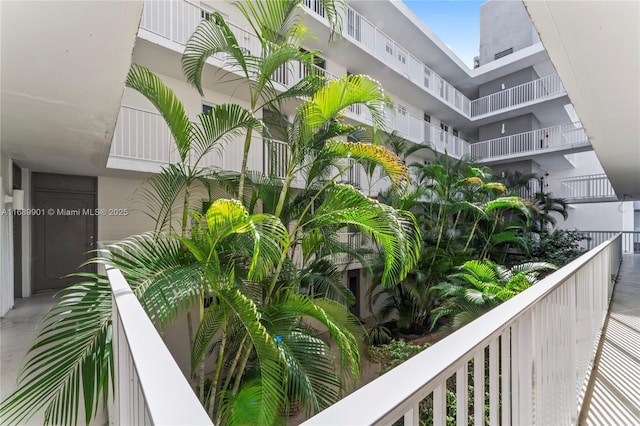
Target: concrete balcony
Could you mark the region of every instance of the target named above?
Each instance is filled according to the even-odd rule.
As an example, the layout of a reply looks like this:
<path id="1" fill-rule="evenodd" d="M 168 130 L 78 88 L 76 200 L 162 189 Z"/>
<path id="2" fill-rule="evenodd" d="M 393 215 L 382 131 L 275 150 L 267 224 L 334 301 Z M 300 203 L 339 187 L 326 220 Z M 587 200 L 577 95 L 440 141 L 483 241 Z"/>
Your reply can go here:
<path id="1" fill-rule="evenodd" d="M 346 16 L 342 16 L 343 24 L 343 37 L 350 41 L 380 61 L 386 66 L 392 68 L 398 73 L 417 85 L 425 91 L 465 117 L 469 117 L 471 101 L 451 84 L 386 34 L 379 28 L 350 6 L 346 7 Z M 305 7 L 316 16 L 326 22 L 326 16 L 324 8 L 319 0 L 304 0 Z"/>
<path id="2" fill-rule="evenodd" d="M 621 258 L 621 240 L 619 236 L 602 244 L 512 299 L 506 302 L 310 419 L 304 425 L 352 424 L 389 425 L 401 420 L 406 425 L 420 425 L 428 418 L 427 423 L 446 425 L 453 419 L 458 425 L 485 424 L 547 424 L 639 424 L 640 393 L 635 385 L 640 375 L 639 333 L 636 327 L 640 317 L 637 307 L 640 302 L 640 291 L 636 285 L 640 270 L 640 258 L 625 256 L 608 315 L 609 303 Z"/>
<path id="3" fill-rule="evenodd" d="M 497 163 L 514 160 L 520 158 L 531 158 L 535 156 L 553 153 L 560 151 L 564 154 L 592 149 L 581 123 L 575 122 L 516 134 L 470 144 L 470 154 L 473 159 L 485 163 Z"/>
<path id="4" fill-rule="evenodd" d="M 167 47 L 182 53 L 183 47 L 195 30 L 200 21 L 211 15 L 210 11 L 188 1 L 154 1 L 146 0 L 144 4 L 143 14 L 140 27 L 143 31 L 141 36 L 145 37 L 144 30 L 172 43 L 162 43 Z M 323 69 L 316 66 L 309 66 L 299 63 L 292 63 L 279 68 L 273 75 L 272 79 L 286 87 L 290 87 L 309 74 L 320 74 L 332 80 L 337 77 Z M 240 46 L 246 53 L 258 56 L 262 56 L 262 47 L 258 38 L 250 31 L 232 22 L 227 22 L 235 36 Z M 220 67 L 224 64 L 223 55 L 216 55 L 207 61 Z"/>
<path id="5" fill-rule="evenodd" d="M 535 80 L 471 101 L 471 107 L 470 118 L 477 120 L 510 110 L 514 110 L 537 103 L 566 96 L 566 92 L 558 75 L 554 74 Z"/>
<path id="6" fill-rule="evenodd" d="M 554 74 L 474 100 L 468 98 L 450 83 L 417 58 L 353 8 L 347 5 L 346 14 L 343 18 L 343 37 L 350 41 L 405 78 L 467 119 L 473 121 L 525 107 L 536 103 L 567 96 L 558 75 Z M 305 0 L 304 3 L 308 11 L 326 23 L 325 11 L 320 0 Z"/>
<path id="7" fill-rule="evenodd" d="M 617 201 L 618 198 L 606 174 L 597 174 L 554 179 L 550 179 L 545 192 L 551 192 L 557 197 L 563 198 L 572 203 L 583 203 L 609 201 Z"/>
<path id="8" fill-rule="evenodd" d="M 158 113 L 128 106 L 121 106 L 120 112 L 114 133 L 107 164 L 108 168 L 138 171 L 152 173 L 158 173 L 163 165 L 178 162 L 179 158 L 172 135 L 162 116 Z M 213 151 L 207 154 L 201 161 L 199 167 L 213 167 L 224 170 L 239 171 L 242 163 L 242 143 L 226 143 L 224 151 Z M 251 148 L 248 166 L 249 170 L 264 172 L 267 163 L 264 159 L 264 148 L 261 136 L 255 136 Z"/>

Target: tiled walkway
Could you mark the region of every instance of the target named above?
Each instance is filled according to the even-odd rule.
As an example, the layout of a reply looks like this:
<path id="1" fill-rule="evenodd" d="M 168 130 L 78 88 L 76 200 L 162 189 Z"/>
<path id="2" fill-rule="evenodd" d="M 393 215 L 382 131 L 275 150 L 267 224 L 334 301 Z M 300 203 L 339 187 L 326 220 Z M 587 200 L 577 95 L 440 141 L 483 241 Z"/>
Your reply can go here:
<path id="1" fill-rule="evenodd" d="M 617 283 L 615 287 L 607 323 L 605 325 L 601 355 L 595 367 L 593 389 L 590 402 L 583 412 L 580 423 L 587 425 L 640 425 L 640 255 L 625 255 Z"/>
<path id="2" fill-rule="evenodd" d="M 52 294 L 42 294 L 23 299 L 16 299 L 15 307 L 6 314 L 0 321 L 0 396 L 3 400 L 14 390 L 20 366 L 28 349 L 33 343 L 36 331 L 42 319 L 53 303 Z M 43 415 L 37 415 L 26 424 L 31 425 L 43 425 Z"/>

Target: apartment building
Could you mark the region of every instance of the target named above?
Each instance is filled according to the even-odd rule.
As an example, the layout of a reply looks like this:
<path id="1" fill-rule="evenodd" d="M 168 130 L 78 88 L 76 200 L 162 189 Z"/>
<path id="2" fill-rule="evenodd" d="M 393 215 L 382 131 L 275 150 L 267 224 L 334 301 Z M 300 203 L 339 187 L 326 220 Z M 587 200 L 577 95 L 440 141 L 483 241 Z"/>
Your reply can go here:
<path id="1" fill-rule="evenodd" d="M 66 33 L 60 26 L 42 26 L 46 8 L 33 12 L 28 5 L 3 5 L 3 26 L 10 37 L 3 37 L 3 70 L 3 109 L 2 145 L 3 209 L 27 207 L 44 216 L 3 216 L 2 314 L 12 307 L 14 298 L 69 284 L 57 278 L 75 269 L 98 240 L 115 240 L 150 229 L 152 224 L 132 197 L 148 177 L 176 157 L 166 125 L 150 103 L 139 94 L 122 86 L 129 61 L 149 67 L 175 92 L 193 118 L 211 105 L 229 102 L 247 105 L 248 99 L 240 84 L 221 69 L 223 63 L 214 57 L 206 63 L 203 98 L 185 81 L 179 64 L 184 45 L 199 21 L 215 10 L 227 18 L 244 48 L 254 52 L 259 46 L 232 2 L 175 0 L 135 2 L 125 5 L 103 5 L 106 18 L 127 24 L 117 36 L 107 29 L 86 22 L 87 6 L 71 5 L 64 19 L 70 28 L 79 20 L 84 25 Z M 521 2 L 490 1 L 482 5 L 479 66 L 471 70 L 401 2 L 349 2 L 343 18 L 342 37 L 329 44 L 329 28 L 320 2 L 307 0 L 301 15 L 315 36 L 307 48 L 322 50 L 317 70 L 330 78 L 363 72 L 380 81 L 396 107 L 386 115 L 387 128 L 413 143 L 425 145 L 456 158 L 467 156 L 491 167 L 499 175 L 516 171 L 538 174 L 533 191 L 541 188 L 576 202 L 565 226 L 579 229 L 632 230 L 639 222 L 633 202 L 614 192 L 597 159 L 561 81 Z M 257 135 L 251 147 L 249 170 L 277 174 L 277 156 L 287 155 L 282 146 L 269 147 Z M 227 170 L 240 169 L 241 144 L 229 144 L 221 155 L 212 153 L 205 164 Z M 345 279 L 360 296 L 356 312 L 363 317 L 369 316 L 364 299 L 364 281 L 356 263 L 345 267 Z M 293 63 L 274 76 L 284 89 L 312 71 Z M 107 215 L 74 217 L 45 214 L 47 209 L 106 209 Z M 373 194 L 387 185 L 378 179 L 371 189 L 361 169 L 344 178 Z M 365 109 L 354 107 L 345 116 L 353 123 L 371 123 Z M 32 53 L 30 46 L 42 41 L 49 51 L 48 62 Z M 429 162 L 435 154 L 423 149 L 407 161 Z M 13 16 L 28 16 L 31 26 L 13 27 Z M 617 201 L 605 204 L 576 204 L 583 201 Z M 357 236 L 345 234 L 345 241 L 357 242 Z M 35 111 L 39 124 L 31 124 L 30 116 Z M 605 224 L 597 220 L 603 214 L 611 219 Z M 47 79 L 37 72 L 49 72 Z"/>
<path id="2" fill-rule="evenodd" d="M 184 44 L 199 21 L 215 10 L 227 16 L 244 48 L 256 49 L 255 40 L 237 11 L 228 1 L 139 1 L 119 2 L 0 2 L 2 37 L 2 67 L 0 171 L 2 192 L 0 203 L 0 316 L 7 314 L 17 298 L 69 285 L 69 281 L 58 279 L 76 268 L 98 241 L 117 240 L 153 227 L 132 197 L 146 179 L 174 158 L 169 135 L 160 116 L 143 97 L 123 86 L 131 62 L 148 66 L 175 91 L 192 117 L 212 105 L 228 101 L 247 105 L 246 93 L 222 71 L 220 61 L 211 58 L 205 67 L 204 98 L 183 80 L 180 59 Z M 327 20 L 318 0 L 305 0 L 301 14 L 315 36 L 307 48 L 321 50 L 320 71 L 330 78 L 363 72 L 379 80 L 396 105 L 387 115 L 387 126 L 409 141 L 431 147 L 456 159 L 466 155 L 492 167 L 498 175 L 515 171 L 538 174 L 537 187 L 573 201 L 569 220 L 559 226 L 588 230 L 635 230 L 640 226 L 640 186 L 637 117 L 640 111 L 624 97 L 637 88 L 638 61 L 621 68 L 619 81 L 612 81 L 610 90 L 601 81 L 608 65 L 620 63 L 597 37 L 588 40 L 609 56 L 592 64 L 572 33 L 585 36 L 573 12 L 557 1 L 552 8 L 531 2 L 525 3 L 538 28 L 534 28 L 522 2 L 490 0 L 481 7 L 481 38 L 477 68 L 470 69 L 400 1 L 351 1 L 343 17 L 343 35 L 329 45 Z M 253 142 L 249 168 L 261 173 L 277 173 L 277 158 L 285 152 L 265 145 L 259 137 Z M 360 298 L 355 312 L 365 318 L 369 313 L 363 296 L 366 283 L 359 266 L 344 257 L 344 279 Z M 210 155 L 207 164 L 231 171 L 240 168 L 240 147 L 231 143 L 222 155 Z M 310 70 L 294 65 L 273 77 L 286 88 Z M 385 183 L 369 188 L 362 171 L 344 178 L 367 191 L 378 191 Z M 345 115 L 353 123 L 370 123 L 364 109 L 354 108 Z M 593 70 L 593 78 L 584 81 L 574 78 L 574 68 Z M 599 2 L 592 2 L 588 16 L 609 16 Z M 434 155 L 425 149 L 411 157 L 409 161 L 431 161 Z M 610 114 L 612 99 L 625 107 Z M 560 22 L 561 38 L 549 22 Z M 73 214 L 86 209 L 107 214 Z M 345 234 L 345 241 L 357 242 L 357 236 Z M 11 209 L 26 209 L 26 214 L 11 213 Z M 604 23 L 614 25 L 624 15 Z"/>

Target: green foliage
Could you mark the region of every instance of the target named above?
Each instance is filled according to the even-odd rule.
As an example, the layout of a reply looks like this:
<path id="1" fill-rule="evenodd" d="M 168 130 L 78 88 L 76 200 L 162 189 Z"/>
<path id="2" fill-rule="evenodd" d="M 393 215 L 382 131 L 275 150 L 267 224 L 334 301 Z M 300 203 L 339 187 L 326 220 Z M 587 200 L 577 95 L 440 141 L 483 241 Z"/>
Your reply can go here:
<path id="1" fill-rule="evenodd" d="M 385 326 L 381 324 L 377 323 L 367 330 L 367 343 L 372 346 L 388 344 L 392 340 L 392 336 L 390 330 Z M 372 356 L 377 356 L 376 354 Z"/>
<path id="2" fill-rule="evenodd" d="M 577 231 L 556 229 L 552 231 L 544 230 L 536 235 L 529 235 L 527 238 L 527 243 L 529 247 L 529 256 L 513 256 L 515 262 L 527 259 L 534 262 L 548 262 L 562 267 L 586 252 L 586 250 L 580 247 L 580 242 L 587 239 Z"/>
<path id="3" fill-rule="evenodd" d="M 430 346 L 429 344 L 422 345 L 418 345 L 407 343 L 403 340 L 396 339 L 387 344 L 371 347 L 370 351 L 373 359 L 379 360 L 381 363 L 381 369 L 378 374 L 383 374 L 394 368 L 421 352 Z"/>
<path id="4" fill-rule="evenodd" d="M 486 312 L 503 302 L 510 299 L 528 288 L 536 282 L 541 273 L 558 268 L 554 265 L 542 262 L 517 265 L 509 269 L 489 261 L 473 261 L 465 262 L 456 273 L 449 275 L 449 281 L 437 284 L 433 289 L 440 301 L 438 307 L 434 309 L 431 325 L 432 329 L 441 318 L 447 318 L 452 328 L 458 328 L 477 318 Z"/>
<path id="5" fill-rule="evenodd" d="M 433 322 L 432 314 L 443 298 L 436 297 L 433 288 L 434 284 L 443 281 L 460 265 L 473 259 L 494 259 L 502 262 L 515 247 L 526 253 L 528 249 L 527 242 L 523 237 L 531 214 L 528 204 L 520 198 L 506 195 L 506 186 L 493 180 L 489 170 L 478 167 L 466 160 L 455 160 L 443 154 L 430 164 L 411 164 L 415 185 L 398 192 L 392 188 L 380 194 L 380 200 L 395 207 L 413 211 L 418 221 L 422 242 L 422 247 L 417 264 L 397 286 L 380 290 L 377 281 L 370 290 L 371 303 L 382 302 L 382 308 L 378 316 L 379 322 L 394 320 L 396 328 L 416 334 L 425 333 Z M 410 151 L 398 137 L 390 137 L 388 141 L 397 152 L 405 154 Z"/>

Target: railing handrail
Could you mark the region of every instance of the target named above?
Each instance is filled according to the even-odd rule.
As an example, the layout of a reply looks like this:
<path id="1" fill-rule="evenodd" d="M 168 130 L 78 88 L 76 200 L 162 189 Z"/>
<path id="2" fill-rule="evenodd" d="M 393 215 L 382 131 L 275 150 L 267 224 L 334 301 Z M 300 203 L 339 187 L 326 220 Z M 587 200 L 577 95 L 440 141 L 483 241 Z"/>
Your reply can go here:
<path id="1" fill-rule="evenodd" d="M 385 38 L 393 44 L 394 49 L 401 49 L 410 59 L 404 67 L 396 63 L 396 58 L 390 65 L 399 72 L 406 75 L 408 79 L 436 97 L 465 117 L 472 120 L 477 116 L 494 113 L 502 109 L 500 108 L 474 115 L 474 105 L 486 98 L 497 96 L 506 91 L 512 91 L 523 86 L 547 79 L 556 78 L 561 87 L 561 82 L 557 74 L 548 76 L 529 82 L 480 98 L 472 100 L 466 96 L 452 84 L 423 62 L 357 11 L 348 5 L 345 13 L 352 13 L 358 16 L 363 23 L 370 26 L 375 34 L 379 33 L 381 37 Z M 173 30 L 174 21 L 169 24 L 168 34 L 164 34 L 160 29 L 145 24 L 145 16 L 143 11 L 143 20 L 141 24 L 141 28 L 165 38 L 184 45 L 184 37 L 180 38 Z M 254 47 L 259 48 L 255 40 L 257 36 L 249 30 L 230 21 L 226 23 L 233 29 L 240 32 L 250 39 L 249 41 L 250 51 Z M 380 59 L 377 51 L 362 41 L 350 36 L 346 29 L 342 32 L 364 49 L 370 52 L 376 57 Z M 210 13 L 212 12 L 188 0 L 180 0 L 186 4 L 203 12 Z M 415 62 L 421 77 L 416 77 L 412 74 L 411 59 Z M 414 79 L 426 78 L 427 72 L 430 84 L 426 85 Z M 338 77 L 316 66 L 311 65 L 322 70 L 329 79 Z M 438 82 L 442 83 L 443 87 L 436 87 Z M 317 13 L 318 12 L 306 5 L 307 8 Z M 173 13 L 173 9 L 169 7 L 169 14 Z M 534 99 L 540 99 L 547 96 L 541 96 Z M 546 95 L 552 96 L 556 92 Z"/>
<path id="2" fill-rule="evenodd" d="M 162 339 L 119 269 L 107 266 L 106 273 L 113 292 L 114 315 L 118 316 L 118 321 L 124 332 L 132 361 L 136 371 L 139 385 L 143 393 L 146 412 L 152 424 L 163 425 L 175 424 L 192 425 L 209 425 L 213 424 Z M 114 357 L 116 352 L 118 348 L 114 346 Z M 114 392 L 118 392 L 117 385 Z"/>
<path id="3" fill-rule="evenodd" d="M 575 130 L 584 130 L 582 123 L 578 121 L 578 122 L 565 123 L 563 124 L 537 129 L 527 131 L 499 137 L 480 141 L 474 143 L 474 145 L 487 144 L 494 142 L 499 141 L 510 138 L 517 138 L 518 136 L 522 136 L 539 132 L 551 131 L 556 129 L 560 129 L 567 128 L 567 132 Z M 576 123 L 580 126 L 575 127 Z"/>
<path id="4" fill-rule="evenodd" d="M 423 62 L 401 45 L 392 38 L 360 13 L 351 7 L 347 5 L 346 13 L 348 14 L 350 9 L 352 13 L 358 14 L 363 21 L 364 21 L 385 37 L 393 42 L 397 46 L 401 47 L 406 51 L 408 55 L 412 57 L 423 67 L 427 68 L 431 74 L 447 83 L 462 97 L 462 101 L 466 100 L 468 102 L 472 101 L 465 96 L 465 95 L 452 85 L 445 79 L 437 73 L 430 67 Z M 363 42 L 358 41 L 359 45 L 365 46 Z M 343 31 L 344 35 L 348 35 L 346 31 Z M 447 103 L 452 104 L 454 103 L 446 101 Z M 355 40 L 356 39 L 350 36 L 349 37 Z M 462 108 L 454 108 L 460 110 Z M 395 67 L 395 62 L 393 63 L 394 67 Z"/>
<path id="5" fill-rule="evenodd" d="M 561 182 L 572 181 L 578 181 L 598 179 L 608 179 L 607 175 L 603 173 L 604 174 L 596 174 L 584 175 L 565 177 L 554 178 L 548 179 L 551 181 L 557 181 Z"/>
<path id="6" fill-rule="evenodd" d="M 503 95 L 504 93 L 511 92 L 515 91 L 526 86 L 530 86 L 540 81 L 556 79 L 561 82 L 559 75 L 556 73 L 545 76 L 509 88 L 480 97 L 471 101 L 472 103 L 481 101 L 488 98 Z M 562 85 L 563 90 L 547 94 L 547 96 L 552 96 L 559 93 L 563 93 L 565 91 Z"/>
<path id="7" fill-rule="evenodd" d="M 640 231 L 634 231 L 614 230 L 587 230 L 578 229 L 574 230 L 577 232 L 592 233 L 603 233 L 622 234 L 640 234 Z"/>
<path id="8" fill-rule="evenodd" d="M 468 324 L 422 352 L 308 420 L 304 425 L 315 425 L 338 424 L 346 419 L 353 419 L 353 413 L 358 411 L 357 424 L 376 424 L 384 422 L 391 423 L 413 408 L 417 396 L 421 401 L 438 385 L 442 385 L 450 375 L 455 373 L 459 363 L 499 335 L 539 301 L 561 285 L 615 241 L 618 235 L 586 253 L 559 270 L 540 281 L 518 295 L 489 311 L 479 319 Z"/>

